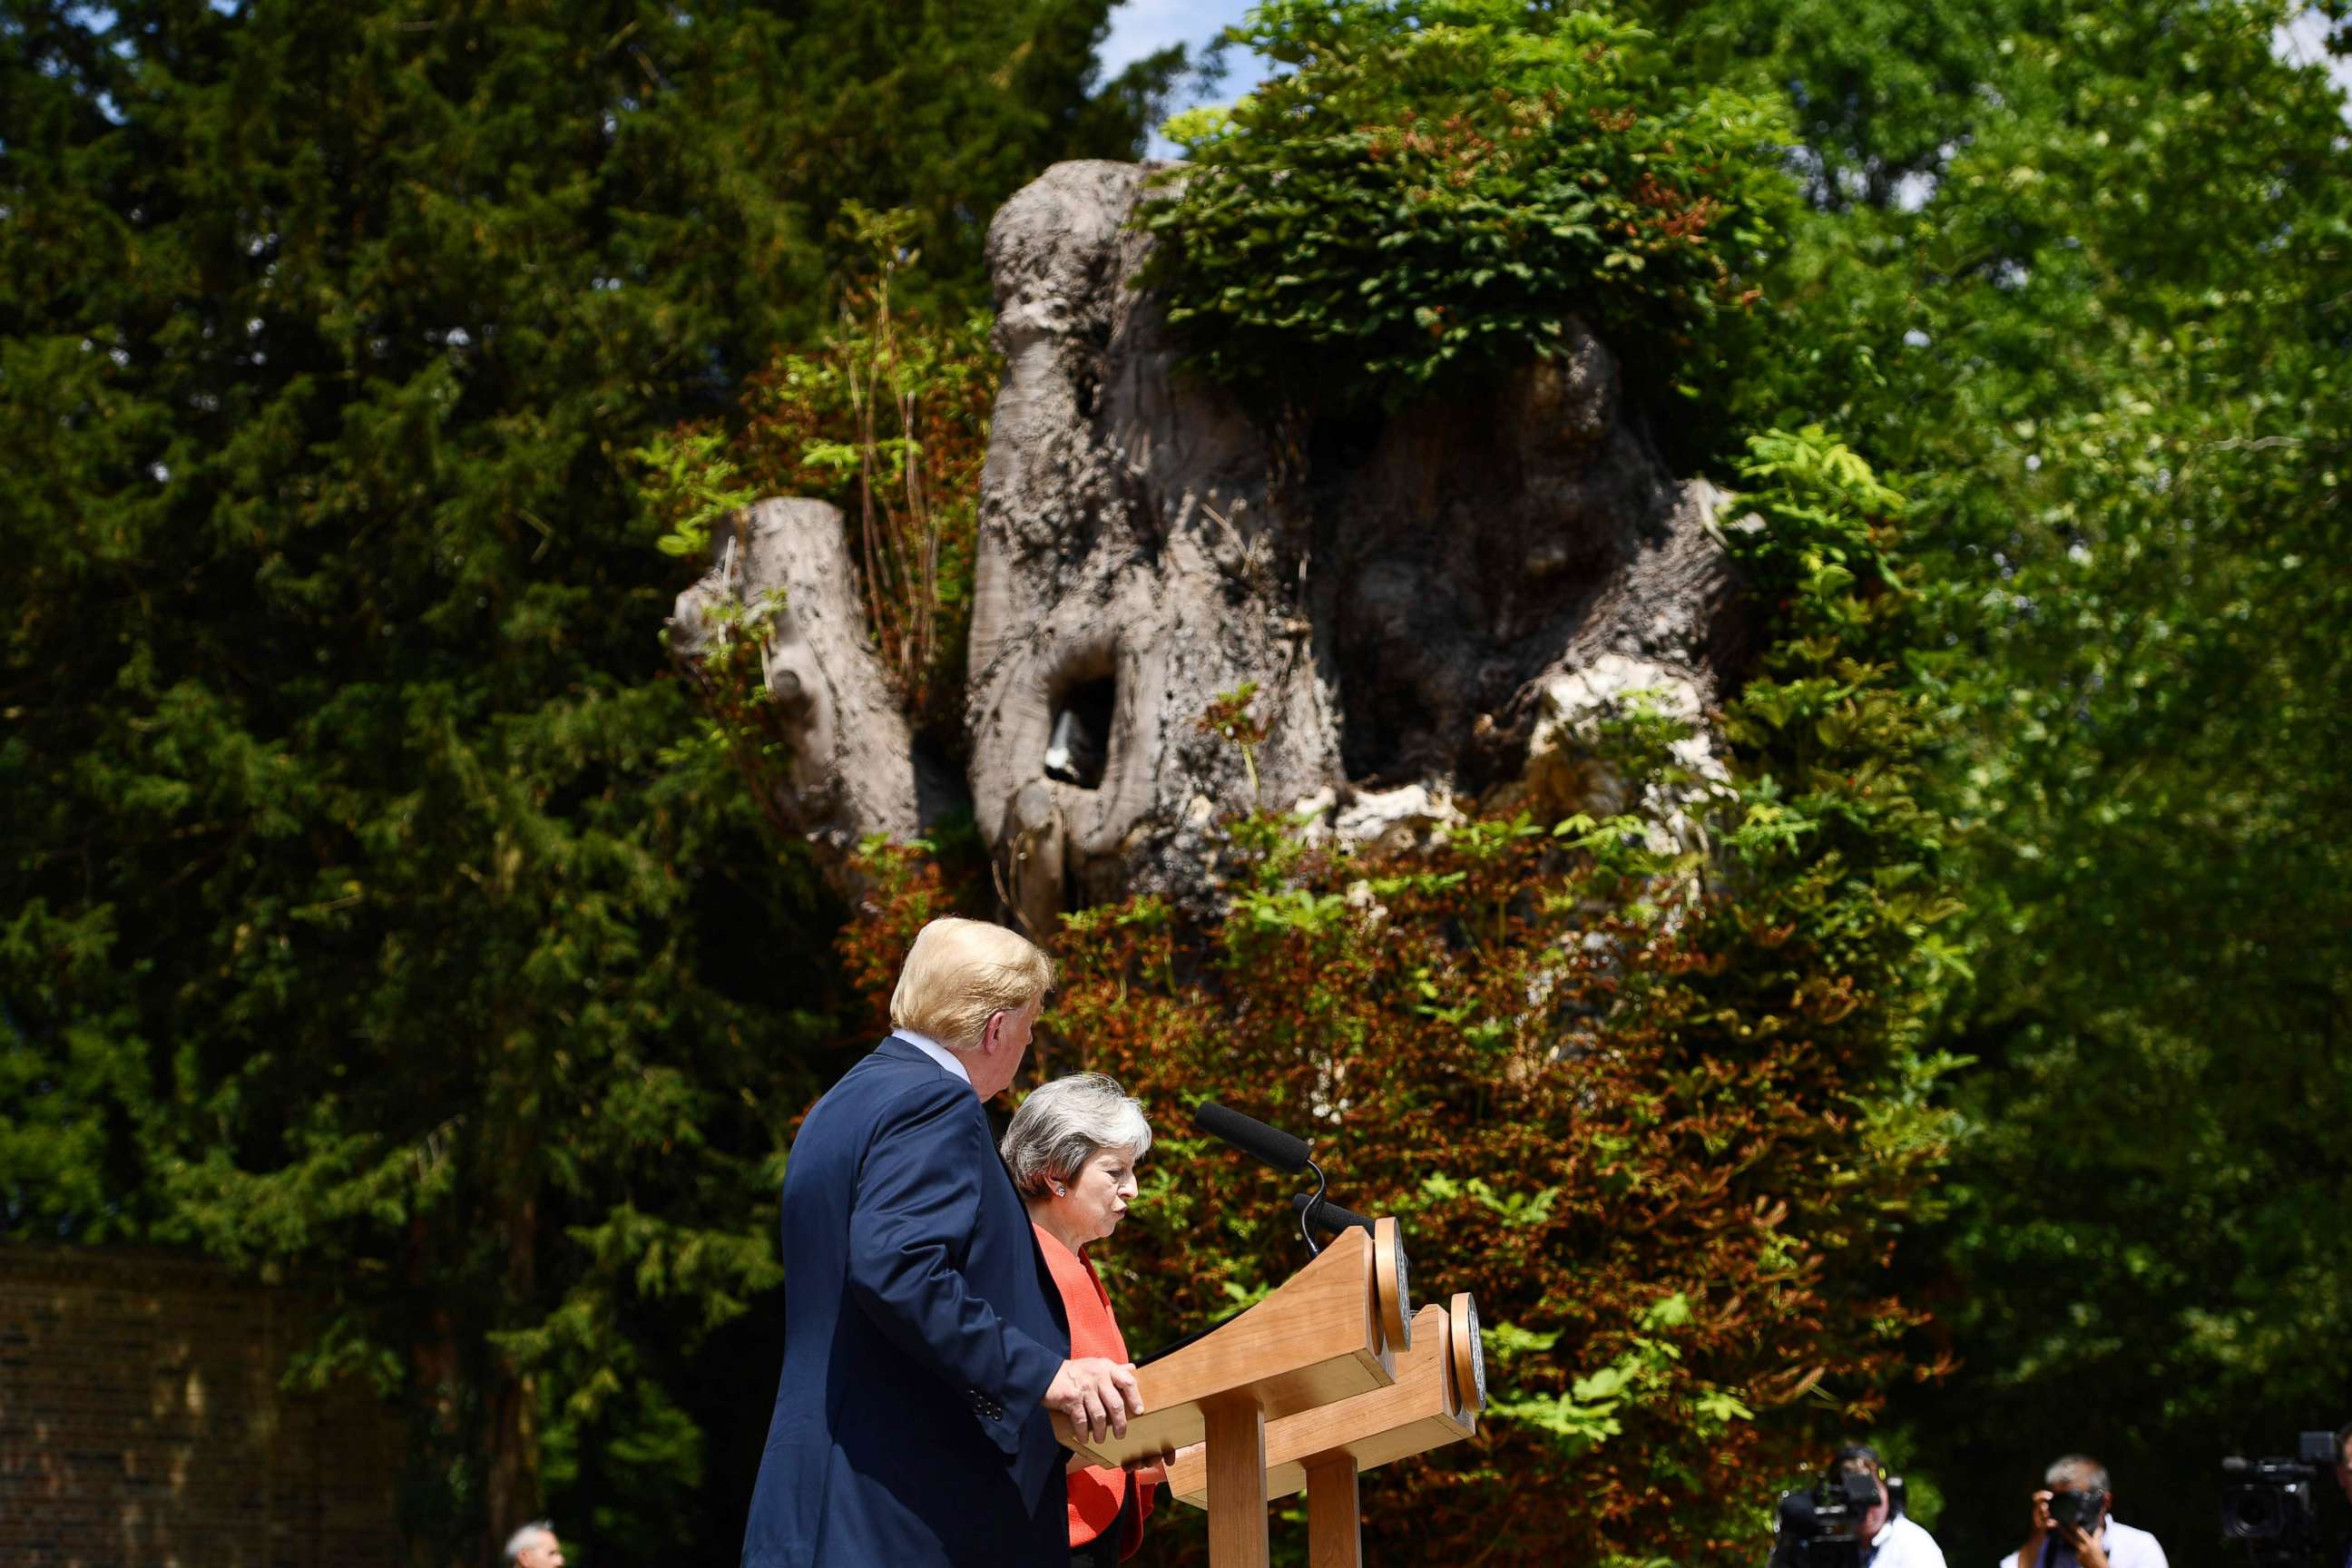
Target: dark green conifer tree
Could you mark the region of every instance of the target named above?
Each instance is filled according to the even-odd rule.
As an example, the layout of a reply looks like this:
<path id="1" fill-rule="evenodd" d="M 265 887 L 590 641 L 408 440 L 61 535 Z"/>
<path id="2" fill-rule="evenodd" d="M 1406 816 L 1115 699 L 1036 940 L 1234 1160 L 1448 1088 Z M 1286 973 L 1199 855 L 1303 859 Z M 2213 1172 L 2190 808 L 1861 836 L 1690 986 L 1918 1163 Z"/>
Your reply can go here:
<path id="1" fill-rule="evenodd" d="M 22 0 L 0 17 L 0 1226 L 15 1238 L 185 1243 L 326 1291 L 331 1313 L 309 1369 L 372 1375 L 414 1418 L 410 1530 L 428 1559 L 514 1525 L 552 1497 L 611 1551 L 730 1557 L 747 1479 L 742 1380 L 709 1387 L 724 1327 L 772 1285 L 774 1153 L 818 1075 L 834 911 L 762 829 L 662 661 L 657 637 L 681 568 L 654 551 L 630 452 L 677 419 L 721 408 L 779 341 L 824 319 L 832 214 L 843 197 L 917 211 L 943 289 L 976 300 L 979 235 L 1000 199 L 1055 156 L 1129 152 L 1177 61 L 1164 57 L 1090 97 L 1108 0 L 675 7 L 633 0 L 478 4 L 129 0 L 110 10 Z"/>

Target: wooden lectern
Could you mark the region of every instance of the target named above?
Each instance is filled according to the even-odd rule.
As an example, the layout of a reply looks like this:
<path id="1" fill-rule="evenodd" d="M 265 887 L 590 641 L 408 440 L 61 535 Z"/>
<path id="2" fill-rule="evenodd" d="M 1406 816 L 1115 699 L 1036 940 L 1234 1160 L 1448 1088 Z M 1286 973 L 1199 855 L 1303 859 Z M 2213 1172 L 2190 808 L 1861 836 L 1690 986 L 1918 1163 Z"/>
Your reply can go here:
<path id="1" fill-rule="evenodd" d="M 1056 1415 L 1059 1439 L 1091 1464 L 1116 1465 L 1202 1442 L 1213 1568 L 1264 1568 L 1268 1561 L 1265 1454 L 1266 1424 L 1388 1386 L 1410 1331 L 1403 1253 L 1392 1220 L 1382 1219 L 1372 1236 L 1353 1228 L 1334 1238 L 1311 1263 L 1263 1299 L 1202 1337 L 1139 1367 L 1137 1374 L 1145 1414 L 1129 1423 L 1125 1437 L 1092 1442 Z"/>
<path id="2" fill-rule="evenodd" d="M 1468 1436 L 1483 1399 L 1483 1367 L 1476 1362 L 1475 1310 L 1462 1295 L 1452 1309 L 1428 1308 L 1415 1320 L 1410 1306 L 1406 1260 L 1394 1219 L 1382 1218 L 1370 1235 L 1355 1227 L 1339 1234 L 1309 1265 L 1264 1299 L 1207 1334 L 1137 1369 L 1145 1414 L 1129 1424 L 1126 1436 L 1092 1443 L 1057 1415 L 1056 1433 L 1089 1464 L 1116 1465 L 1202 1442 L 1205 1450 L 1171 1472 L 1170 1484 L 1179 1499 L 1208 1509 L 1212 1568 L 1265 1568 L 1269 1559 L 1267 1498 L 1308 1489 L 1313 1563 L 1354 1564 L 1360 1555 L 1355 1479 L 1359 1470 Z"/>
<path id="3" fill-rule="evenodd" d="M 1465 1438 L 1475 1432 L 1477 1413 L 1485 1404 L 1483 1355 L 1478 1342 L 1475 1303 L 1467 1294 L 1456 1294 L 1447 1306 L 1427 1305 L 1414 1317 L 1411 1349 L 1396 1362 L 1392 1384 L 1271 1423 L 1265 1434 L 1266 1494 L 1270 1500 L 1307 1492 L 1310 1568 L 1360 1568 L 1361 1553 L 1357 1480 L 1360 1472 Z M 1171 1468 L 1168 1485 L 1177 1500 L 1198 1507 L 1205 1500 L 1206 1466 L 1195 1456 Z"/>

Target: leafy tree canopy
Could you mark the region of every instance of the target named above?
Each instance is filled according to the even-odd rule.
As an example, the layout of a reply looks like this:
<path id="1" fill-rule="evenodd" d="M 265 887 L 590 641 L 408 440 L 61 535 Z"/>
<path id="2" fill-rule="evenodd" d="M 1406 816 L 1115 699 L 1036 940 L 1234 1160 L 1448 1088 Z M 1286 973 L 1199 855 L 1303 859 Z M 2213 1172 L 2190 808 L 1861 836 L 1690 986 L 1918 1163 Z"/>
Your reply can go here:
<path id="1" fill-rule="evenodd" d="M 1651 395 L 1709 396 L 1740 353 L 1758 267 L 1769 255 L 1793 188 L 1777 166 L 1784 121 L 1771 98 L 1678 78 L 1644 32 L 1605 9 L 1530 7 L 1515 0 L 1279 0 L 1255 7 L 1235 37 L 1287 68 L 1227 110 L 1199 110 L 1171 124 L 1192 163 L 1141 216 L 1160 243 L 1149 278 L 1167 289 L 1169 320 L 1186 332 L 1200 367 L 1265 403 L 1327 408 L 1399 404 L 1446 380 L 1518 361 L 1564 339 L 1577 318 L 1603 331 Z"/>
<path id="2" fill-rule="evenodd" d="M 2287 5 L 1759 5 L 1733 0 L 1645 12 L 1687 67 L 1720 80 L 1789 84 L 1815 188 L 1780 288 L 1788 331 L 1748 393 L 1750 418 L 1826 418 L 1849 434 L 1911 499 L 1910 551 L 1925 571 L 1937 654 L 1917 666 L 1958 739 L 1936 795 L 1954 821 L 1969 975 L 1946 999 L 1942 1037 L 1979 1065 L 1954 1081 L 1969 1121 L 1931 1280 L 1957 1375 L 1912 1402 L 1914 1458 L 1954 1500 L 1946 1548 L 1986 1558 L 2015 1546 L 2024 1485 L 2059 1450 L 2085 1447 L 2110 1461 L 2132 1517 L 2181 1545 L 2210 1538 L 2223 1451 L 2280 1452 L 2297 1428 L 2338 1425 L 2352 1364 L 2336 1331 L 2352 1222 L 2338 1125 L 2352 1097 L 2344 1051 L 2351 748 L 2343 637 L 2352 581 L 2341 565 L 2352 316 L 2352 154 L 2341 94 L 2278 48 Z"/>

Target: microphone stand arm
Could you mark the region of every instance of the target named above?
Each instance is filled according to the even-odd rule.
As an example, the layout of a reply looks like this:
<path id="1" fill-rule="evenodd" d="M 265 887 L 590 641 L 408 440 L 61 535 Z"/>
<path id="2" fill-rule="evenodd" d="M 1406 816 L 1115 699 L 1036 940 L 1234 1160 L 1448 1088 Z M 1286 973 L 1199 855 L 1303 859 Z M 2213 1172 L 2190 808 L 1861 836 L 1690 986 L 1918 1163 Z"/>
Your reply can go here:
<path id="1" fill-rule="evenodd" d="M 1315 1239 L 1310 1220 L 1328 1186 L 1324 1171 L 1311 1158 L 1306 1162 L 1307 1169 L 1314 1174 L 1316 1184 L 1313 1193 L 1307 1195 L 1307 1201 L 1297 1205 L 1299 1230 L 1311 1259 L 1319 1255 L 1320 1247 Z"/>

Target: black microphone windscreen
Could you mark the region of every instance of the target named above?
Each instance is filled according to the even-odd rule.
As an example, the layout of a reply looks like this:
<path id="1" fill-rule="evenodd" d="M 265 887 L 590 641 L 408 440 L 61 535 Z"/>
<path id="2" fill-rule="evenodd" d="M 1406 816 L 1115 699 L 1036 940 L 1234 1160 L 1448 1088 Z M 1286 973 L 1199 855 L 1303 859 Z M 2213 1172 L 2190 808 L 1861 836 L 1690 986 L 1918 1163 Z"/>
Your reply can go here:
<path id="1" fill-rule="evenodd" d="M 1370 1219 L 1328 1200 L 1318 1200 L 1312 1194 L 1301 1194 L 1294 1197 L 1292 1204 L 1295 1213 L 1308 1213 L 1308 1222 L 1314 1228 L 1336 1235 L 1346 1228 L 1356 1227 L 1370 1232 L 1374 1225 Z"/>
<path id="2" fill-rule="evenodd" d="M 1816 1502 L 1810 1490 L 1798 1489 L 1783 1495 L 1779 1503 L 1780 1528 L 1784 1531 L 1802 1535 L 1811 1535 L 1817 1521 Z"/>
<path id="3" fill-rule="evenodd" d="M 1312 1153 L 1308 1142 L 1209 1100 L 1198 1104 L 1192 1116 L 1196 1127 L 1269 1165 L 1293 1173 L 1304 1170 Z"/>

